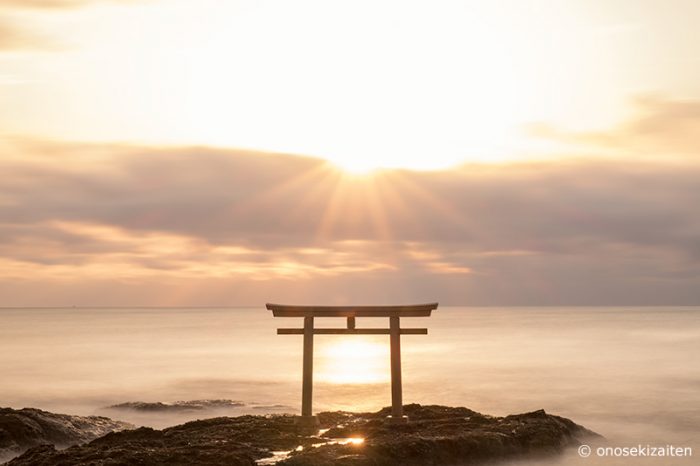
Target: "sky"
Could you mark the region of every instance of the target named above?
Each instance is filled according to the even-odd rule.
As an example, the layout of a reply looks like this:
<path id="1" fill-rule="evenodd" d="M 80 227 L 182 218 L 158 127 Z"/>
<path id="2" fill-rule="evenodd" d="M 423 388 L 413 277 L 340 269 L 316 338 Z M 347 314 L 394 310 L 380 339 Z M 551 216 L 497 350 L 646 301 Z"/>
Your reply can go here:
<path id="1" fill-rule="evenodd" d="M 696 45 L 700 3 L 689 0 L 334 1 L 110 0 L 0 0 L 0 306 L 155 306 L 260 305 L 266 302 L 349 304 L 432 302 L 453 305 L 696 305 L 700 303 L 700 64 Z"/>

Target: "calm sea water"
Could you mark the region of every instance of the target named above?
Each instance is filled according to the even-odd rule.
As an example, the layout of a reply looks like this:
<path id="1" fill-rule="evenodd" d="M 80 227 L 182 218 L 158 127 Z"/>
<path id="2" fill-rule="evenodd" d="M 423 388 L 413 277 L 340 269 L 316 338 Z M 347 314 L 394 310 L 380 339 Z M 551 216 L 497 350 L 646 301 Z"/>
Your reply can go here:
<path id="1" fill-rule="evenodd" d="M 596 458 L 580 458 L 575 450 L 547 464 L 614 465 L 699 465 L 700 449 L 700 308 L 666 308 L 439 308 L 431 318 L 402 319 L 403 327 L 429 327 L 428 336 L 402 336 L 404 402 L 466 406 L 487 414 L 500 415 L 541 409 L 569 418 L 605 436 L 609 446 L 670 445 L 693 448 L 693 458 Z M 265 309 L 0 309 L 0 406 L 31 407 L 74 414 L 102 414 L 140 424 L 161 427 L 196 418 L 223 414 L 297 412 L 300 404 L 301 336 L 276 336 L 276 327 L 300 327 L 301 319 L 275 319 Z M 314 410 L 375 410 L 390 403 L 388 337 L 330 336 L 316 337 Z M 237 408 L 178 413 L 115 411 L 105 407 L 129 401 L 174 401 L 229 398 L 244 403 Z M 386 319 L 358 319 L 358 327 L 387 326 Z M 321 326 L 343 326 L 341 319 L 318 319 Z"/>

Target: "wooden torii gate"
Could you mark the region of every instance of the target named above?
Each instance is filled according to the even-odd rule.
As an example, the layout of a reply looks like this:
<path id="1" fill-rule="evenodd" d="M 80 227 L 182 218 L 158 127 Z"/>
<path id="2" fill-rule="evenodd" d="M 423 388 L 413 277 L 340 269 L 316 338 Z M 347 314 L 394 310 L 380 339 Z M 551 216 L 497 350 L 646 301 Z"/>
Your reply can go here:
<path id="1" fill-rule="evenodd" d="M 390 306 L 307 306 L 272 304 L 267 303 L 266 308 L 272 311 L 274 317 L 304 317 L 304 328 L 278 328 L 277 335 L 303 335 L 303 371 L 301 416 L 298 423 L 305 425 L 316 425 L 318 422 L 312 411 L 313 371 L 313 335 L 346 334 L 358 334 L 371 335 L 390 334 L 391 375 L 392 413 L 388 421 L 398 423 L 407 422 L 407 417 L 403 415 L 400 344 L 400 334 L 427 335 L 427 328 L 400 328 L 400 317 L 429 317 L 432 310 L 437 309 L 438 303 Z M 356 317 L 389 317 L 389 328 L 356 328 Z M 314 328 L 314 317 L 345 317 L 347 321 L 347 328 Z"/>

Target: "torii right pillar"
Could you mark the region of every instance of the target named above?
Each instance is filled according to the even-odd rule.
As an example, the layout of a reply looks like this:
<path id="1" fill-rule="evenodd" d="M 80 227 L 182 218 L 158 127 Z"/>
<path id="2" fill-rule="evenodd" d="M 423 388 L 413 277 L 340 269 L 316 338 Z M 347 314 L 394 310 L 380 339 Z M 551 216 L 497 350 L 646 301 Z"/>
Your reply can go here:
<path id="1" fill-rule="evenodd" d="M 392 414 L 389 422 L 400 423 L 407 422 L 407 418 L 403 413 L 402 386 L 401 354 L 400 341 L 400 317 L 396 316 L 390 316 L 390 346 L 391 368 L 391 382 Z"/>

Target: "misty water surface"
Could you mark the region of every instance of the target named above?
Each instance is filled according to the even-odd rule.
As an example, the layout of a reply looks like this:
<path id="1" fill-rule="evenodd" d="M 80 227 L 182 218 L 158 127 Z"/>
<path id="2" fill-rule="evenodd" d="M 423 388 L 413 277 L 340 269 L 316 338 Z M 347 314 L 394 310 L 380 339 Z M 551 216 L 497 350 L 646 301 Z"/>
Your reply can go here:
<path id="1" fill-rule="evenodd" d="M 542 409 L 566 417 L 604 435 L 610 445 L 667 444 L 693 447 L 696 455 L 700 454 L 700 308 L 439 308 L 431 318 L 402 319 L 403 327 L 429 327 L 429 336 L 402 336 L 404 402 L 466 406 L 484 413 L 499 415 Z M 0 406 L 31 407 L 74 414 L 102 414 L 139 424 L 161 427 L 200 417 L 247 413 L 298 412 L 300 400 L 301 336 L 276 336 L 275 328 L 300 326 L 301 319 L 276 319 L 262 309 L 0 309 Z M 314 410 L 375 410 L 390 404 L 387 337 L 321 336 L 316 339 Z M 174 401 L 228 398 L 243 403 L 241 407 L 167 413 L 150 413 L 108 410 L 107 406 L 130 401 Z M 693 458 L 580 459 L 574 450 L 554 464 L 694 464 Z M 386 319 L 359 319 L 358 326 L 387 326 Z M 342 319 L 318 319 L 320 326 L 343 326 Z"/>

